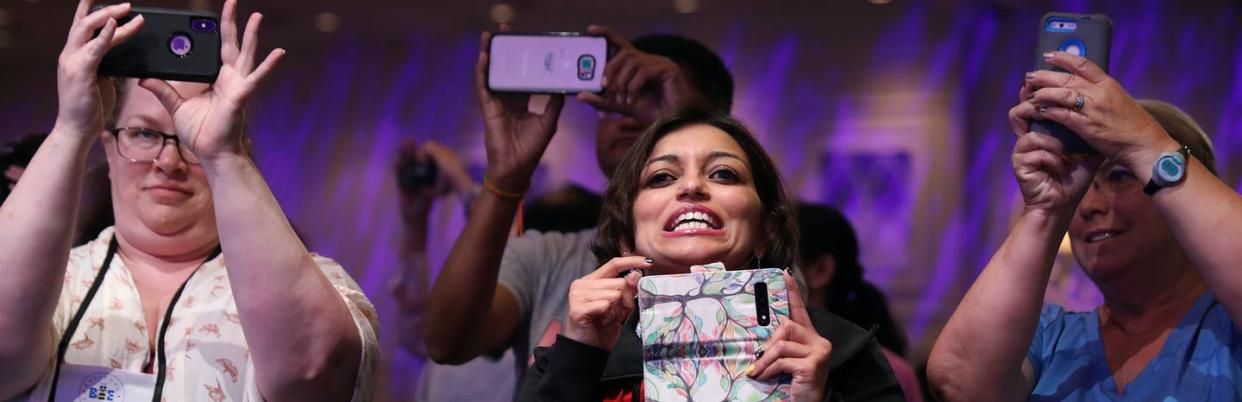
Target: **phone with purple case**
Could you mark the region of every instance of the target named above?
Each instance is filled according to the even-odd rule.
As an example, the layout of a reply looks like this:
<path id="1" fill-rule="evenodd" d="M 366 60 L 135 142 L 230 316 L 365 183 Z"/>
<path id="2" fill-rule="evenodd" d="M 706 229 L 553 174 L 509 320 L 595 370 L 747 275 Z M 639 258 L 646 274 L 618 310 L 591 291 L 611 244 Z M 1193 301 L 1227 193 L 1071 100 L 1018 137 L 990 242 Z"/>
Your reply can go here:
<path id="1" fill-rule="evenodd" d="M 637 332 L 643 344 L 643 392 L 645 401 L 789 401 L 790 376 L 781 376 L 762 381 L 751 378 L 744 373 L 755 359 L 755 355 L 780 325 L 790 319 L 788 293 L 782 269 L 774 268 L 750 270 L 698 272 L 673 275 L 654 275 L 641 278 L 638 285 L 639 322 Z"/>

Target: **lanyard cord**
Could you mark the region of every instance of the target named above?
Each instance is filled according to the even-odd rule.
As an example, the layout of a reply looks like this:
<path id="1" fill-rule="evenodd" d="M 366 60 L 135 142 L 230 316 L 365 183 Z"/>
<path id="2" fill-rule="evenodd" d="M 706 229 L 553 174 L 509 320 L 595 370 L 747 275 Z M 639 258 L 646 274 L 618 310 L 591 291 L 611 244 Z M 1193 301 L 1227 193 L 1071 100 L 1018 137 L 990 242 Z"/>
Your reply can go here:
<path id="1" fill-rule="evenodd" d="M 118 249 L 118 242 L 114 234 L 109 246 L 105 259 L 92 285 L 67 328 L 59 344 L 53 377 L 48 402 L 54 402 L 59 375 L 70 341 L 102 283 L 114 257 Z M 180 286 L 174 295 L 165 314 L 160 330 L 157 345 L 158 372 L 153 395 L 153 402 L 160 402 L 166 373 L 166 366 L 164 345 L 167 328 L 171 321 L 173 310 L 189 281 L 201 267 L 221 254 L 221 249 L 218 245 L 213 251 Z"/>
<path id="2" fill-rule="evenodd" d="M 60 369 L 72 337 L 80 323 L 80 322 L 101 285 L 118 247 L 118 243 L 115 234 L 110 242 L 106 256 L 93 283 L 84 298 L 70 323 L 60 341 L 58 347 L 53 379 L 49 393 L 48 402 L 54 402 L 59 378 Z"/>

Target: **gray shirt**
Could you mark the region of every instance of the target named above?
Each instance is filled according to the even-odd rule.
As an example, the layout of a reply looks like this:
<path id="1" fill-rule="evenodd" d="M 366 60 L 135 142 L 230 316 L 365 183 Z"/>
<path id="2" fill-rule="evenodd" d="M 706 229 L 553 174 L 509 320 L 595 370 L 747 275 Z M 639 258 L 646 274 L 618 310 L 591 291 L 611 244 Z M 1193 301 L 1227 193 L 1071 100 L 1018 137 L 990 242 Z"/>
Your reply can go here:
<path id="1" fill-rule="evenodd" d="M 570 285 L 573 281 L 596 270 L 599 266 L 590 248 L 596 232 L 594 228 L 571 233 L 527 231 L 521 236 L 510 239 L 503 255 L 498 278 L 499 284 L 509 290 L 516 299 L 522 325 L 518 328 L 510 342 L 519 367 L 519 373 L 523 373 L 532 352 L 541 338 L 550 332 L 559 332 L 567 313 L 567 298 Z"/>

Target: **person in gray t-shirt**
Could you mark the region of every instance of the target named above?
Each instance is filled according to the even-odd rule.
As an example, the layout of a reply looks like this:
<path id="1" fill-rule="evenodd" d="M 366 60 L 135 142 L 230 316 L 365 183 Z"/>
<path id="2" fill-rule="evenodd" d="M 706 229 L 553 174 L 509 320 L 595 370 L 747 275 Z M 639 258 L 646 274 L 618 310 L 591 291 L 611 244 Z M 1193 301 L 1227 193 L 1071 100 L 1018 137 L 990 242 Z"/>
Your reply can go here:
<path id="1" fill-rule="evenodd" d="M 476 68 L 476 91 L 483 112 L 488 163 L 481 191 L 464 229 L 445 262 L 427 303 L 426 320 L 437 325 L 423 327 L 428 354 L 435 362 L 456 364 L 509 347 L 521 352 L 515 358 L 523 369 L 532 349 L 547 333 L 554 337 L 565 314 L 569 282 L 599 266 L 589 250 L 593 232 L 559 233 L 528 232 L 510 240 L 508 233 L 533 172 L 552 137 L 564 100 L 562 95 L 551 96 L 542 113 L 528 112 L 529 95 L 491 93 L 486 86 L 487 52 L 481 51 Z M 596 140 L 597 159 L 603 172 L 609 175 L 633 142 L 663 111 L 692 104 L 727 112 L 732 102 L 732 77 L 718 56 L 694 40 L 668 35 L 647 36 L 631 42 L 604 27 L 591 26 L 588 33 L 605 37 L 619 50 L 608 60 L 604 73 L 607 84 L 601 93 L 581 93 L 576 97 L 601 111 Z M 484 33 L 481 48 L 486 49 L 491 34 Z"/>

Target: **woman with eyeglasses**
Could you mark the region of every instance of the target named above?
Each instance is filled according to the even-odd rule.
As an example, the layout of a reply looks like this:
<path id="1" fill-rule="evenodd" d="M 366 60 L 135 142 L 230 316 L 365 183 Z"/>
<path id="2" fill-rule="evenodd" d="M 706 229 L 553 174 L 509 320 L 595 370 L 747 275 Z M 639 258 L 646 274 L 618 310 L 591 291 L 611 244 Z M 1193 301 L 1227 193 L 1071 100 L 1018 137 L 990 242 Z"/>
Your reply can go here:
<path id="1" fill-rule="evenodd" d="M 256 52 L 261 14 L 252 14 L 239 45 L 235 0 L 225 1 L 221 20 L 222 64 L 217 80 L 209 85 L 146 79 L 116 80 L 115 87 L 95 76 L 100 60 L 107 50 L 133 36 L 144 24 L 141 15 L 121 25 L 116 22 L 131 12 L 128 2 L 91 11 L 92 0 L 82 0 L 59 59 L 58 82 L 59 112 L 53 129 L 0 211 L 0 392 L 0 400 L 63 401 L 84 399 L 161 401 L 369 400 L 377 354 L 375 310 L 338 263 L 309 252 L 295 234 L 250 156 L 242 125 L 242 106 L 285 53 L 279 48 L 263 57 Z M 70 249 L 87 151 L 100 139 L 107 155 L 115 224 L 86 245 Z"/>
<path id="2" fill-rule="evenodd" d="M 928 377 L 935 389 L 947 400 L 1206 401 L 1236 400 L 1242 397 L 1242 344 L 1237 327 L 1242 314 L 1242 278 L 1239 274 L 1242 198 L 1216 176 L 1212 143 L 1191 117 L 1166 102 L 1133 100 L 1120 85 L 1090 61 L 1066 52 L 1046 53 L 1045 59 L 1069 72 L 1040 71 L 1028 73 L 1019 104 L 1010 110 L 1011 125 L 1018 137 L 1011 161 L 1025 205 L 1006 240 L 973 284 L 939 336 L 928 362 Z M 1067 232 L 1074 257 L 1103 295 L 1103 305 L 1086 312 L 1069 312 L 1057 305 L 1041 306 L 1056 252 Z M 1080 135 L 1098 154 L 1069 154 L 1060 139 L 1029 129 L 1033 120 L 1054 121 Z"/>

